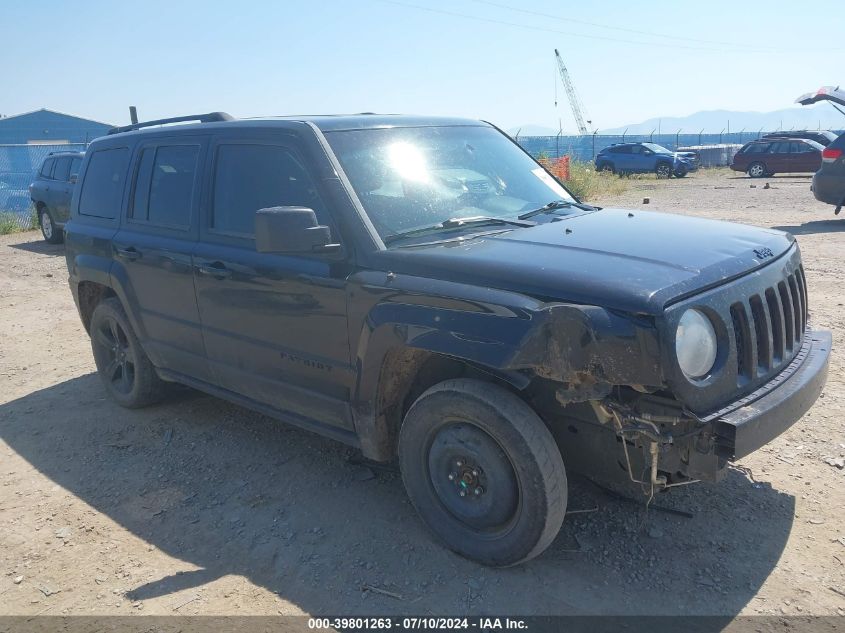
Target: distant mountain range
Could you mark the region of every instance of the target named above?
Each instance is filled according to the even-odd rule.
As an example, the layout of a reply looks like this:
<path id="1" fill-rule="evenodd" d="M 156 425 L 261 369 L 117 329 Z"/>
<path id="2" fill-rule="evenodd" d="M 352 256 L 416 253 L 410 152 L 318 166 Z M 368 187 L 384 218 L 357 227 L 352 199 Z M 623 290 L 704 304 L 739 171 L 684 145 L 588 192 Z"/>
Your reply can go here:
<path id="1" fill-rule="evenodd" d="M 666 117 L 654 118 L 638 123 L 607 129 L 599 129 L 599 134 L 629 134 L 672 133 L 677 133 L 679 129 L 687 133 L 698 132 L 702 130 L 706 133 L 718 133 L 723 130 L 727 132 L 729 127 L 731 132 L 749 131 L 771 131 L 795 129 L 829 129 L 840 130 L 845 129 L 845 117 L 827 104 L 821 104 L 815 107 L 791 108 L 764 113 L 723 110 L 702 111 L 683 117 Z M 545 126 L 528 124 L 508 129 L 510 135 L 531 136 L 550 136 L 558 133 L 556 129 Z M 573 130 L 564 130 L 564 134 L 572 134 Z"/>

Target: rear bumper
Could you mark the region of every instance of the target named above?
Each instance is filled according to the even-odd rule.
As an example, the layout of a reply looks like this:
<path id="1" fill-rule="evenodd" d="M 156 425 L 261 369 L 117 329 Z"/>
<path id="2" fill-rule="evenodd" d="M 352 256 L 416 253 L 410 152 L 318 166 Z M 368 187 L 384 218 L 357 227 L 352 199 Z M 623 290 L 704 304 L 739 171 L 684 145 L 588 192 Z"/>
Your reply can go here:
<path id="1" fill-rule="evenodd" d="M 729 459 L 741 458 L 760 448 L 785 431 L 800 419 L 810 408 L 818 398 L 826 382 L 832 338 L 830 331 L 816 331 L 808 329 L 800 352 L 785 370 L 759 389 L 731 405 L 730 409 L 720 411 L 704 419 L 712 423 L 716 438 L 716 453 L 721 457 Z"/>
<path id="2" fill-rule="evenodd" d="M 845 199 L 845 177 L 836 175 L 828 175 L 820 171 L 814 175 L 812 183 L 812 190 L 816 199 L 822 202 L 833 205 L 840 205 Z"/>

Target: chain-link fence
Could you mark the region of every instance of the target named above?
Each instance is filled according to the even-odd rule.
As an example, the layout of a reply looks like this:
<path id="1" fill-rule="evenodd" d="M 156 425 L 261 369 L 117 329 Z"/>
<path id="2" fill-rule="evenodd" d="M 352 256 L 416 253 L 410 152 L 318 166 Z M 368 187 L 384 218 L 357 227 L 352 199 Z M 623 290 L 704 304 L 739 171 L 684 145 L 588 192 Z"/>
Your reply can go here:
<path id="1" fill-rule="evenodd" d="M 85 151 L 86 144 L 48 144 L 0 145 L 0 233 L 35 228 L 35 215 L 31 203 L 29 187 L 45 158 L 52 152 L 67 151 Z"/>
<path id="2" fill-rule="evenodd" d="M 620 135 L 605 135 L 597 134 L 578 136 L 517 136 L 515 140 L 535 157 L 540 156 L 555 158 L 566 155 L 577 161 L 592 161 L 600 150 L 615 143 L 636 142 L 651 142 L 675 151 L 683 149 L 696 149 L 702 154 L 703 166 L 716 166 L 728 164 L 736 151 L 744 144 L 771 132 L 759 131 L 757 132 L 704 133 L 647 134 L 643 135 L 624 134 Z M 713 149 L 708 152 L 702 152 L 701 148 Z M 712 159 L 708 162 L 707 154 L 712 154 Z"/>

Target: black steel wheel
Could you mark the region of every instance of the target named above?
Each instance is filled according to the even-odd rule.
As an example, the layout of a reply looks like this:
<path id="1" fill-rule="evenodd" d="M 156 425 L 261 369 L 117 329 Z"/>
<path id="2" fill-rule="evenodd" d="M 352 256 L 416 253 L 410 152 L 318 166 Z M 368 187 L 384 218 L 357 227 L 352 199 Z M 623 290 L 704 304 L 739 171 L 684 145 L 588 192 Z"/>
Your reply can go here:
<path id="1" fill-rule="evenodd" d="M 524 401 L 498 385 L 470 379 L 454 379 L 435 385 L 418 398 L 408 411 L 400 431 L 399 457 L 403 480 L 410 499 L 427 526 L 453 551 L 485 565 L 510 566 L 531 559 L 545 550 L 557 534 L 564 518 L 567 499 L 566 473 L 559 450 L 548 428 Z"/>
<path id="2" fill-rule="evenodd" d="M 455 517 L 477 530 L 494 534 L 507 529 L 518 508 L 519 492 L 515 471 L 504 451 L 491 436 L 475 425 L 457 420 L 452 420 L 437 431 L 429 448 L 429 475 L 432 485 L 445 509 Z"/>

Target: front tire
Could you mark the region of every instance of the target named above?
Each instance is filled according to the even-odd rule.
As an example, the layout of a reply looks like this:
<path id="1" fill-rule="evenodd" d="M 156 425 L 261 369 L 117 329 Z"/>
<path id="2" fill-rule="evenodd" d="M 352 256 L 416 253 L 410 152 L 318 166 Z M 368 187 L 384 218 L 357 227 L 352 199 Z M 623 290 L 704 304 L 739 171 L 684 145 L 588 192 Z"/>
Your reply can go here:
<path id="1" fill-rule="evenodd" d="M 120 405 L 127 408 L 139 408 L 155 403 L 163 396 L 165 387 L 142 348 L 119 301 L 114 297 L 103 300 L 94 310 L 89 327 L 93 353 L 98 372 L 110 396 Z"/>
<path id="2" fill-rule="evenodd" d="M 63 233 L 56 225 L 49 211 L 45 206 L 41 206 L 38 211 L 39 223 L 44 240 L 51 244 L 58 244 L 63 242 Z"/>
<path id="3" fill-rule="evenodd" d="M 567 479 L 560 451 L 547 427 L 526 403 L 500 386 L 471 379 L 454 379 L 435 385 L 416 400 L 405 417 L 399 440 L 399 459 L 403 480 L 410 499 L 423 521 L 452 551 L 483 564 L 500 567 L 518 564 L 537 556 L 548 547 L 560 530 L 567 506 Z"/>
<path id="4" fill-rule="evenodd" d="M 659 163 L 656 167 L 655 171 L 657 178 L 670 178 L 672 174 L 672 166 L 668 163 Z"/>
<path id="5" fill-rule="evenodd" d="M 764 164 L 759 162 L 755 162 L 750 164 L 747 170 L 748 176 L 752 178 L 758 178 L 765 177 L 768 173 Z"/>

